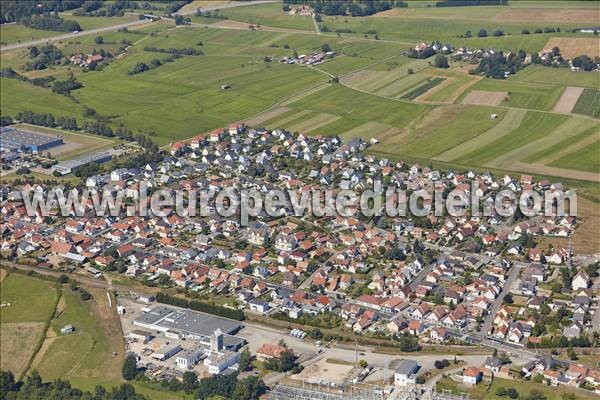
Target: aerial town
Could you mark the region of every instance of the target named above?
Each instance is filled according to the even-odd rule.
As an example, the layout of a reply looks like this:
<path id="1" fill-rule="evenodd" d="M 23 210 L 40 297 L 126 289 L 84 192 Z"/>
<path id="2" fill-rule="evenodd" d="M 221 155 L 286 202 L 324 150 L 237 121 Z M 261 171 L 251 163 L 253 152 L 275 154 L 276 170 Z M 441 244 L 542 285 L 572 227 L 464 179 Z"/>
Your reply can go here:
<path id="1" fill-rule="evenodd" d="M 600 400 L 600 3 L 587 0 L 1 0 L 0 9 L 0 400 Z"/>
<path id="2" fill-rule="evenodd" d="M 272 218 L 264 214 L 242 227 L 237 216 L 225 218 L 215 212 L 206 217 L 94 217 L 90 205 L 84 217 L 27 215 L 20 190 L 35 192 L 44 184 L 25 184 L 3 188 L 1 253 L 9 262 L 33 264 L 96 279 L 129 279 L 139 283 L 140 290 L 119 291 L 117 302 L 127 348 L 151 380 L 180 379 L 187 370 L 202 376 L 239 372 L 241 352 L 245 349 L 262 364 L 290 353 L 290 379 L 333 389 L 364 382 L 378 397 L 416 387 L 434 397 L 426 379 L 439 366 L 473 386 L 494 376 L 509 379 L 538 379 L 575 388 L 600 389 L 600 370 L 543 354 L 541 349 L 584 349 L 598 346 L 600 323 L 598 308 L 598 263 L 588 265 L 568 248 L 543 248 L 538 244 L 546 237 L 570 237 L 579 224 L 575 217 L 542 217 L 508 221 L 496 215 L 488 217 L 430 217 L 418 219 L 385 216 L 370 220 L 336 217 Z M 527 176 L 496 176 L 468 171 L 446 171 L 364 155 L 369 143 L 357 138 L 345 142 L 334 136 L 307 136 L 234 124 L 184 142 L 171 143 L 168 156 L 137 168 L 121 168 L 86 178 L 85 186 L 111 191 L 133 189 L 143 181 L 151 187 L 293 189 L 303 192 L 319 186 L 363 190 L 379 180 L 413 191 L 439 184 L 446 188 L 470 188 L 473 181 L 484 199 L 502 189 L 548 191 L 563 189 L 563 184 Z M 385 343 L 407 353 L 440 346 L 475 347 L 491 348 L 496 356 L 452 356 L 453 360 L 400 356 L 385 356 L 361 351 L 359 367 L 354 349 L 338 350 L 335 344 L 351 341 L 366 345 Z M 213 305 L 214 311 L 199 307 L 166 293 L 185 294 Z M 340 353 L 341 365 L 325 366 Z M 278 329 L 260 331 L 261 321 Z"/>

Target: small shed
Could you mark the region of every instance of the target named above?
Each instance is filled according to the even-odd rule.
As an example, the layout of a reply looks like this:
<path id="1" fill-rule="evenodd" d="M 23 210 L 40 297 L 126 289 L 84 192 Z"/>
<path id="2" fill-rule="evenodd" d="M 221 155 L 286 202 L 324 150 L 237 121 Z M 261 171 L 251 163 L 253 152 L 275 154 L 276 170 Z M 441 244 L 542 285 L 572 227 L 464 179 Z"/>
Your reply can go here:
<path id="1" fill-rule="evenodd" d="M 75 330 L 74 326 L 71 324 L 69 324 L 61 328 L 61 333 L 64 334 L 73 333 Z"/>

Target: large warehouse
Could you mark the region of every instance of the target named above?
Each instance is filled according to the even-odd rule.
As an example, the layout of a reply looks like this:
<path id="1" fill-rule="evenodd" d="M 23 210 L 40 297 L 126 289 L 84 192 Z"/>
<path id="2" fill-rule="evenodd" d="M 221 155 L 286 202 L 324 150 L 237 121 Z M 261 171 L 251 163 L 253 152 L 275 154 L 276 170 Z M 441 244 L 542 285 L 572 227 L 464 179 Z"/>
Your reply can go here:
<path id="1" fill-rule="evenodd" d="M 11 151 L 24 150 L 34 152 L 41 152 L 60 145 L 64 144 L 62 137 L 58 136 L 46 135 L 9 127 L 0 128 L 0 149 L 7 151 Z"/>
<path id="2" fill-rule="evenodd" d="M 197 340 L 206 345 L 210 345 L 210 337 L 215 331 L 219 330 L 224 333 L 223 338 L 225 348 L 229 350 L 237 350 L 245 343 L 244 339 L 233 335 L 242 328 L 242 324 L 234 321 L 209 314 L 186 309 L 178 309 L 165 306 L 156 306 L 135 319 L 133 323 L 137 326 L 154 331 L 160 331 L 166 333 L 164 335 Z"/>

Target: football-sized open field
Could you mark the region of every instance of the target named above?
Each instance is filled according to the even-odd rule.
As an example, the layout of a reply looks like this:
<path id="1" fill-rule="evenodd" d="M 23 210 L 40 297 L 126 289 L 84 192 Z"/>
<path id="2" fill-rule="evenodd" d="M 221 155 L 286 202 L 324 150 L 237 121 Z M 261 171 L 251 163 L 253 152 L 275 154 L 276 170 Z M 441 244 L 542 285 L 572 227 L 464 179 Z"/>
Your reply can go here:
<path id="1" fill-rule="evenodd" d="M 44 328 L 54 312 L 58 294 L 54 283 L 15 273 L 11 273 L 1 280 L 0 287 L 0 343 L 2 350 L 2 357 L 0 357 L 0 369 L 9 370 L 18 377 L 25 373 L 32 357 L 44 335 Z"/>
<path id="2" fill-rule="evenodd" d="M 32 367 L 36 369 L 44 379 L 51 380 L 61 377 L 68 379 L 76 386 L 90 390 L 97 384 L 112 385 L 121 381 L 120 368 L 124 355 L 124 349 L 121 331 L 114 304 L 112 309 L 108 307 L 108 302 L 105 291 L 96 289 L 88 289 L 93 296 L 91 300 L 85 301 L 81 300 L 79 293 L 72 291 L 69 287 L 65 286 L 62 291 L 63 295 L 56 314 L 52 320 L 44 343 L 34 362 Z M 75 327 L 75 332 L 66 334 L 61 333 L 60 329 L 69 323 Z"/>

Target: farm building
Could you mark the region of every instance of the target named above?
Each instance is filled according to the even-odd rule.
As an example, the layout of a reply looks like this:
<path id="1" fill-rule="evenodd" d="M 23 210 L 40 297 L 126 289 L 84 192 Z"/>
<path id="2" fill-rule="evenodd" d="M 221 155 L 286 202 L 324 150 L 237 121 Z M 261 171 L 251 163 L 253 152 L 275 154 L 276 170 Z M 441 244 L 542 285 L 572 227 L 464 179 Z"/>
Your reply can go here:
<path id="1" fill-rule="evenodd" d="M 58 136 L 46 135 L 9 127 L 0 129 L 0 148 L 7 151 L 24 150 L 34 152 L 40 152 L 64 144 L 62 137 Z"/>

